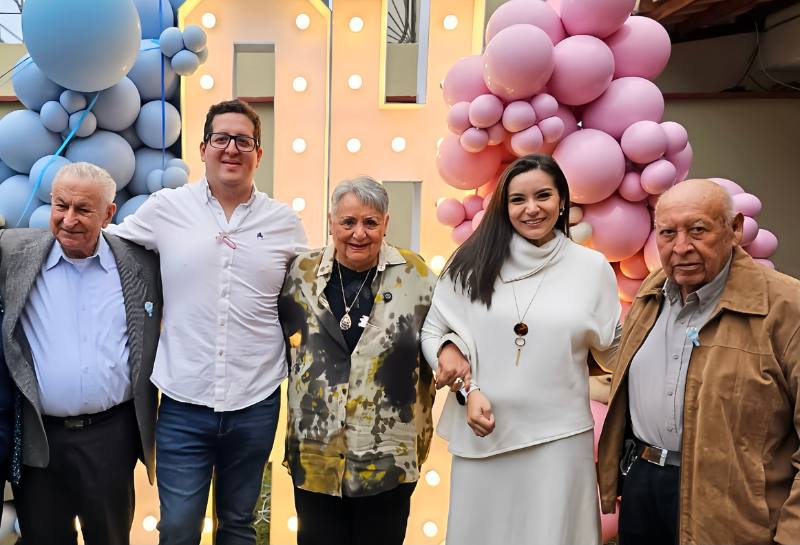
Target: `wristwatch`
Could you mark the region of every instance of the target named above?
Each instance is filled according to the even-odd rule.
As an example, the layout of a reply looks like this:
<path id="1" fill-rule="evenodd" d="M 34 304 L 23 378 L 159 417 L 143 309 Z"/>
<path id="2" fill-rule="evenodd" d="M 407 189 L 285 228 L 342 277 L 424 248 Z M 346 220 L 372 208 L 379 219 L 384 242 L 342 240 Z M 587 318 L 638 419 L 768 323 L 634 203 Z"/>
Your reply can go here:
<path id="1" fill-rule="evenodd" d="M 467 396 L 474 391 L 480 390 L 480 387 L 476 383 L 472 382 L 468 385 L 463 387 L 456 392 L 456 398 L 459 404 L 466 405 Z"/>

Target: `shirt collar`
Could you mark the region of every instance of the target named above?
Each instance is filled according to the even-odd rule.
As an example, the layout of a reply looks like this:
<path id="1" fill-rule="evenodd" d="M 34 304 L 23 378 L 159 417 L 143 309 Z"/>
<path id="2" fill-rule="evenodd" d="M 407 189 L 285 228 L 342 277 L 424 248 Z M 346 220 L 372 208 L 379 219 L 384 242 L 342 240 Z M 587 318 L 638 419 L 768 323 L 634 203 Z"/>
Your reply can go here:
<path id="1" fill-rule="evenodd" d="M 688 295 L 686 302 L 692 301 L 696 299 L 701 308 L 705 307 L 710 304 L 714 304 L 720 297 L 726 284 L 728 276 L 730 271 L 733 254 L 731 254 L 723 268 L 712 281 L 693 292 Z M 666 295 L 672 304 L 677 304 L 680 300 L 680 286 L 668 278 L 664 285 L 664 290 Z"/>
<path id="2" fill-rule="evenodd" d="M 113 269 L 115 262 L 114 257 L 108 244 L 102 235 L 99 237 L 95 252 L 90 256 L 81 260 L 70 258 L 64 254 L 63 250 L 59 242 L 56 239 L 44 265 L 44 270 L 50 270 L 62 261 L 69 262 L 95 260 L 107 272 Z"/>
<path id="3" fill-rule="evenodd" d="M 213 195 L 211 191 L 206 177 L 203 177 L 197 184 L 200 194 L 206 203 L 219 202 Z M 259 193 L 256 188 L 253 181 L 251 184 L 251 194 L 249 200 L 239 205 L 247 208 L 255 202 L 256 198 Z"/>

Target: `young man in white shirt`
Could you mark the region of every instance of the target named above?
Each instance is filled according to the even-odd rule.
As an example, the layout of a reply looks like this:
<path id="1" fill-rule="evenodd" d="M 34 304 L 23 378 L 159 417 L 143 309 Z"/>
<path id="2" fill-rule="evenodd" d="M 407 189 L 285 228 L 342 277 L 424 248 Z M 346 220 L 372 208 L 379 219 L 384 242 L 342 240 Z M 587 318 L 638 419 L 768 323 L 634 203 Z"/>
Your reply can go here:
<path id="1" fill-rule="evenodd" d="M 212 105 L 207 115 L 200 151 L 207 175 L 197 183 L 157 192 L 112 232 L 160 253 L 164 297 L 164 321 L 152 381 L 162 392 L 156 434 L 157 478 L 161 506 L 160 545 L 194 545 L 199 544 L 212 473 L 215 477 L 217 528 L 217 545 L 254 545 L 253 513 L 260 489 L 262 472 L 272 447 L 280 403 L 280 384 L 286 375 L 285 349 L 277 312 L 277 300 L 288 264 L 308 243 L 300 220 L 289 207 L 254 189 L 253 176 L 263 152 L 260 146 L 260 121 L 256 112 L 244 102 L 234 100 Z"/>

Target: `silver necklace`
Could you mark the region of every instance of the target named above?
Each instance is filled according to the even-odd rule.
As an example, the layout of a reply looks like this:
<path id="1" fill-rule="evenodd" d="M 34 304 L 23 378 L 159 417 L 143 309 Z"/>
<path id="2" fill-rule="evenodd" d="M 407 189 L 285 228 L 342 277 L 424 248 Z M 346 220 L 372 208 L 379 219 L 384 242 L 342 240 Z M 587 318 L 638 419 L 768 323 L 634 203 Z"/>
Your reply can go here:
<path id="1" fill-rule="evenodd" d="M 544 273 L 541 280 L 523 313 L 520 315 L 516 292 L 514 286 L 514 281 L 511 282 L 512 291 L 514 296 L 515 307 L 518 319 L 513 328 L 516 337 L 513 342 L 517 348 L 517 352 L 515 362 L 515 366 L 519 365 L 522 349 L 526 343 L 525 337 L 529 331 L 529 327 L 524 321 L 527 314 L 545 279 L 549 268 Z"/>
<path id="2" fill-rule="evenodd" d="M 343 283 L 343 279 L 340 264 L 338 260 L 336 260 L 337 267 L 340 279 L 340 284 L 345 312 L 339 322 L 339 326 L 341 330 L 346 331 L 352 327 L 352 321 L 349 314 L 350 310 L 355 303 L 372 271 L 370 269 L 362 282 L 362 283 L 355 295 L 352 302 L 348 306 L 346 299 Z"/>

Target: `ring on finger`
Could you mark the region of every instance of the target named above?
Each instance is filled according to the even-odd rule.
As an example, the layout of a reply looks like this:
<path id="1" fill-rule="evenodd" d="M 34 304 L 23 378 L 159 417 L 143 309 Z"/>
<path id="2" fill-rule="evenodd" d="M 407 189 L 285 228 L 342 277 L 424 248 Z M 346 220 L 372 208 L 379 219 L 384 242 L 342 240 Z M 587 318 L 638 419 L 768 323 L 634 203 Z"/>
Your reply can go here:
<path id="1" fill-rule="evenodd" d="M 454 382 L 453 384 L 455 388 L 461 389 L 462 386 L 463 388 L 464 383 L 464 379 L 461 377 L 457 377 Z"/>

